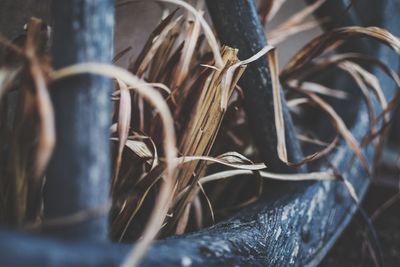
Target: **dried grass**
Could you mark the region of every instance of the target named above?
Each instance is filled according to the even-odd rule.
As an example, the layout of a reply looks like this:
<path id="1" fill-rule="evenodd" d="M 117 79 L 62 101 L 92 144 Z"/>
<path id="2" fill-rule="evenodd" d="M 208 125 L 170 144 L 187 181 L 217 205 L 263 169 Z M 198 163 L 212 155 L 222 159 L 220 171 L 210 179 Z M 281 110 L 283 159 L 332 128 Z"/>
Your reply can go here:
<path id="1" fill-rule="evenodd" d="M 296 166 L 321 159 L 333 151 L 341 137 L 353 151 L 368 173 L 372 169 L 363 155 L 362 148 L 383 132 L 377 125 L 381 119 L 388 125 L 390 119 L 388 115 L 398 98 L 388 103 L 377 78 L 366 69 L 365 65 L 378 66 L 400 86 L 398 74 L 381 62 L 356 53 L 335 54 L 333 48 L 355 36 L 369 36 L 382 42 L 400 53 L 400 40 L 383 29 L 373 27 L 365 28 L 356 26 L 337 29 L 316 38 L 309 43 L 279 72 L 276 49 L 269 45 L 250 58 L 242 61 L 237 58 L 237 50 L 227 47 L 221 49 L 210 27 L 203 18 L 203 12 L 180 0 L 158 0 L 162 2 L 177 5 L 190 13 L 184 16 L 179 9 L 169 13 L 152 32 L 138 57 L 130 63 L 128 70 L 106 64 L 88 63 L 71 66 L 55 71 L 50 70 L 47 58 L 42 48 L 45 41 L 42 23 L 33 19 L 28 26 L 26 45 L 21 48 L 0 38 L 0 44 L 6 47 L 15 60 L 0 69 L 0 84 L 1 110 L 7 107 L 5 100 L 13 89 L 21 93 L 16 112 L 17 124 L 10 123 L 9 118 L 2 116 L 0 120 L 0 135 L 5 137 L 0 144 L 13 152 L 6 169 L 2 166 L 0 181 L 0 220 L 4 221 L 9 217 L 12 224 L 20 225 L 32 223 L 37 227 L 62 223 L 73 223 L 97 212 L 84 213 L 52 222 L 41 222 L 41 190 L 47 165 L 55 142 L 53 110 L 47 86 L 51 82 L 82 73 L 90 73 L 109 77 L 115 80 L 115 88 L 111 99 L 114 104 L 110 141 L 114 148 L 113 163 L 111 218 L 111 237 L 117 241 L 138 241 L 136 248 L 124 262 L 124 266 L 136 266 L 155 237 L 176 234 L 180 234 L 208 224 L 205 219 L 207 211 L 214 221 L 213 205 L 226 187 L 233 185 L 239 191 L 237 204 L 225 203 L 226 210 L 241 207 L 257 200 L 263 183 L 256 183 L 255 194 L 249 198 L 240 195 L 240 187 L 253 179 L 228 184 L 229 177 L 251 175 L 256 178 L 290 181 L 319 180 L 342 180 L 356 202 L 356 191 L 346 179 L 329 171 L 303 174 L 279 174 L 267 172 L 265 164 L 253 163 L 259 159 L 247 127 L 243 109 L 241 88 L 236 86 L 247 65 L 264 56 L 268 59 L 271 72 L 278 156 L 287 165 Z M 380 104 L 383 113 L 378 117 L 370 104 L 371 131 L 362 141 L 356 140 L 343 120 L 325 97 L 351 101 L 344 88 L 329 88 L 312 80 L 312 76 L 323 73 L 333 67 L 343 69 L 354 78 L 363 92 L 367 103 L 372 101 L 370 91 Z M 329 142 L 321 142 L 318 137 L 298 136 L 299 140 L 319 146 L 321 150 L 307 156 L 299 162 L 289 162 L 286 148 L 285 127 L 282 111 L 283 89 L 288 93 L 288 105 L 301 115 L 304 105 L 324 111 L 338 135 Z M 322 0 L 293 16 L 276 30 L 277 42 L 311 26 L 304 19 L 324 2 Z M 272 5 L 266 5 L 261 17 L 265 22 L 271 19 L 284 1 L 274 1 Z M 131 51 L 129 47 L 116 54 L 114 62 Z M 33 136 L 26 138 L 26 128 L 35 129 Z M 117 6 L 123 6 L 138 1 L 120 1 Z M 215 189 L 209 198 L 207 187 L 211 185 Z M 5 156 L 0 154 L 1 163 Z M 20 76 L 27 77 L 21 82 Z"/>

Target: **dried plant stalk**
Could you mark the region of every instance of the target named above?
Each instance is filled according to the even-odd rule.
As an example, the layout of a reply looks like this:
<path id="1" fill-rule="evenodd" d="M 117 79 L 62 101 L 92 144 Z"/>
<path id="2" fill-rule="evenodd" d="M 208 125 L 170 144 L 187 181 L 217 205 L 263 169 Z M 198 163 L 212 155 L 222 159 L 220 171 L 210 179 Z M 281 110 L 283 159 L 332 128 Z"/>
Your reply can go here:
<path id="1" fill-rule="evenodd" d="M 223 79 L 230 67 L 239 62 L 237 55 L 237 50 L 225 46 L 222 51 L 222 56 L 224 64 L 223 70 L 217 70 L 211 69 L 211 73 L 205 82 L 202 89 L 196 105 L 191 113 L 191 117 L 187 125 L 179 145 L 179 149 L 183 156 L 208 156 L 213 145 L 222 121 L 225 111 L 220 104 L 224 93 L 224 89 Z M 177 188 L 177 193 L 188 186 L 192 187 L 187 193 L 186 198 L 180 203 L 173 219 L 174 222 L 179 219 L 188 203 L 192 201 L 194 196 L 198 189 L 196 186 L 199 176 L 204 173 L 205 167 L 204 162 L 188 162 L 179 170 L 177 178 L 178 183 Z M 230 97 L 235 87 L 238 80 L 246 67 L 240 66 L 235 72 L 231 83 L 227 89 L 228 98 Z"/>

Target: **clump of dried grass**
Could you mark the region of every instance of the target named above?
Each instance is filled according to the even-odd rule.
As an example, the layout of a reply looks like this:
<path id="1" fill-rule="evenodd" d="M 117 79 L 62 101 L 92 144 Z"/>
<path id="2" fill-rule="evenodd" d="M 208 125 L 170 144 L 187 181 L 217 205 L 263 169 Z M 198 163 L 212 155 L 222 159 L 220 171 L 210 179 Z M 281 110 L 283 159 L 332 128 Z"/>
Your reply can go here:
<path id="1" fill-rule="evenodd" d="M 236 50 L 228 47 L 220 48 L 201 12 L 186 3 L 176 0 L 162 0 L 169 3 L 177 4 L 189 11 L 189 15 L 181 15 L 179 10 L 172 11 L 154 30 L 136 60 L 132 62 L 127 70 L 106 64 L 88 63 L 68 67 L 58 71 L 51 71 L 43 44 L 46 40 L 43 24 L 34 18 L 29 24 L 25 45 L 21 48 L 5 40 L 0 41 L 7 49 L 8 57 L 0 72 L 1 110 L 7 112 L 6 101 L 15 90 L 19 92 L 14 124 L 8 116 L 1 117 L 1 146 L 14 156 L 7 158 L 0 152 L 2 162 L 0 219 L 18 225 L 34 221 L 41 221 L 41 189 L 44 182 L 44 173 L 54 145 L 54 119 L 47 87 L 49 82 L 82 73 L 94 73 L 115 79 L 115 89 L 111 98 L 114 104 L 113 121 L 110 140 L 114 148 L 112 185 L 111 236 L 116 241 L 132 241 L 141 237 L 141 243 L 125 263 L 129 265 L 138 261 L 151 241 L 158 234 L 167 235 L 197 229 L 207 224 L 207 212 L 213 213 L 212 205 L 220 198 L 224 187 L 233 186 L 224 182 L 228 177 L 253 174 L 260 178 L 294 181 L 315 179 L 334 180 L 337 176 L 330 172 L 301 174 L 275 174 L 264 171 L 265 165 L 253 163 L 258 157 L 247 128 L 241 102 L 243 88 L 237 88 L 237 82 L 245 69 L 245 65 L 266 54 L 271 67 L 279 157 L 289 165 L 299 165 L 322 158 L 334 150 L 339 138 L 335 137 L 330 143 L 300 135 L 299 140 L 318 144 L 322 149 L 306 157 L 300 162 L 288 162 L 280 95 L 280 80 L 285 89 L 295 92 L 287 99 L 291 107 L 301 112 L 303 104 L 316 107 L 326 113 L 332 125 L 353 151 L 369 173 L 370 167 L 362 154 L 362 147 L 374 140 L 383 130 L 377 126 L 380 119 L 388 122 L 388 111 L 394 106 L 394 102 L 387 103 L 378 80 L 359 63 L 367 57 L 356 54 L 332 54 L 332 49 L 353 36 L 366 35 L 387 44 L 399 53 L 400 43 L 398 38 L 380 28 L 347 27 L 323 34 L 309 43 L 279 72 L 275 48 L 268 46 L 248 60 L 239 61 Z M 345 91 L 329 88 L 310 80 L 311 74 L 321 73 L 333 66 L 343 69 L 353 77 L 363 92 L 367 103 L 371 101 L 370 89 L 381 104 L 382 116 L 370 115 L 371 131 L 361 143 L 354 138 L 342 119 L 324 97 L 347 98 Z M 315 25 L 304 21 L 305 17 L 324 2 L 323 0 L 295 15 L 273 33 L 277 44 L 290 35 Z M 262 16 L 267 22 L 285 1 L 274 1 L 275 5 L 262 8 Z M 400 85 L 400 77 L 383 63 L 372 59 L 367 63 L 379 66 Z M 261 184 L 256 183 L 253 198 L 240 200 L 241 206 L 257 199 Z M 211 182 L 216 183 L 210 200 L 202 186 Z M 350 183 L 344 182 L 355 200 L 357 195 Z M 212 163 L 226 166 L 235 170 L 211 168 Z M 35 129 L 34 136 L 25 136 L 26 128 Z M 116 61 L 128 52 L 128 48 L 116 55 Z M 238 191 L 247 181 L 234 184 Z M 225 203 L 227 211 L 231 207 L 236 202 Z M 226 142 L 217 142 L 221 137 Z M 125 1 L 121 5 L 136 1 Z"/>
<path id="2" fill-rule="evenodd" d="M 21 225 L 28 220 L 35 220 L 40 210 L 41 189 L 44 181 L 43 176 L 53 150 L 55 139 L 53 111 L 47 87 L 47 75 L 49 68 L 48 59 L 45 52 L 45 47 L 47 35 L 47 25 L 37 19 L 32 18 L 29 23 L 22 47 L 17 46 L 7 41 L 0 42 L 8 48 L 4 51 L 5 62 L 0 71 L 2 75 L 1 87 L 2 95 L 2 110 L 5 114 L 1 123 L 2 149 L 1 157 L 2 165 L 0 182 L 1 186 L 2 208 L 0 212 L 0 220 L 16 225 Z M 16 109 L 10 111 L 6 103 L 8 96 L 18 89 Z M 14 117 L 14 121 L 10 120 L 10 113 Z M 35 138 L 30 137 L 33 133 Z"/>

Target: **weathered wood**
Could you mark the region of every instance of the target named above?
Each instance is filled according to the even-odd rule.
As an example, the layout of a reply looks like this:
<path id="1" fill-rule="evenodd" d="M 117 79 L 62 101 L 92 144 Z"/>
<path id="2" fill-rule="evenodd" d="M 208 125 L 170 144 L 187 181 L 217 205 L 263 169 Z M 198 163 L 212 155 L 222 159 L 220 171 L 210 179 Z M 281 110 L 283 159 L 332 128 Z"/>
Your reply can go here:
<path id="1" fill-rule="evenodd" d="M 298 169 L 289 167 L 280 160 L 277 154 L 277 143 L 271 80 L 270 71 L 265 57 L 262 58 L 248 65 L 245 72 L 239 81 L 239 86 L 243 88 L 245 111 L 257 146 L 263 157 L 263 160 L 271 171 L 280 172 L 295 172 L 305 170 L 305 167 Z M 259 19 L 254 1 L 232 0 L 207 0 L 207 5 L 219 38 L 223 44 L 239 49 L 238 55 L 241 60 L 246 59 L 252 56 L 265 47 L 267 43 L 261 23 Z M 282 108 L 285 124 L 285 130 L 288 155 L 291 162 L 299 162 L 303 156 L 290 115 L 282 93 Z"/>
<path id="2" fill-rule="evenodd" d="M 68 216 L 89 209 L 95 209 L 107 204 L 109 196 L 110 171 L 109 129 L 111 122 L 111 105 L 110 101 L 111 83 L 109 79 L 86 74 L 56 82 L 50 89 L 55 111 L 56 127 L 56 148 L 50 164 L 44 190 L 44 211 L 45 219 L 51 219 Z M 54 33 L 52 50 L 53 60 L 53 65 L 55 69 L 82 62 L 110 62 L 112 54 L 114 15 L 114 0 L 97 1 L 89 0 L 53 0 Z M 97 218 L 93 218 L 84 223 L 48 230 L 53 234 L 66 238 L 107 239 L 107 213 Z"/>

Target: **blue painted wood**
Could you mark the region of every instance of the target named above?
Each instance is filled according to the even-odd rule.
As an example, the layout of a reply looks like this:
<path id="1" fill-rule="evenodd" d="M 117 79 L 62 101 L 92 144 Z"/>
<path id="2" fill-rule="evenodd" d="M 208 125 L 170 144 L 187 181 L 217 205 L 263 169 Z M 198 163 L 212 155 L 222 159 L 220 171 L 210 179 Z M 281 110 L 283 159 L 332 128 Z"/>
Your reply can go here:
<path id="1" fill-rule="evenodd" d="M 56 82 L 51 89 L 51 94 L 55 112 L 56 126 L 56 147 L 48 171 L 44 192 L 44 213 L 45 219 L 53 219 L 67 216 L 83 210 L 97 208 L 106 204 L 109 198 L 110 169 L 109 129 L 111 122 L 111 106 L 110 99 L 112 83 L 109 79 L 89 74 L 86 74 Z M 54 33 L 52 51 L 53 65 L 55 69 L 82 62 L 111 62 L 113 42 L 114 12 L 114 0 L 95 1 L 91 0 L 54 0 L 53 5 Z M 105 214 L 81 224 L 52 229 L 47 229 L 49 233 L 65 238 L 99 239 L 106 240 L 108 232 L 108 218 Z"/>

